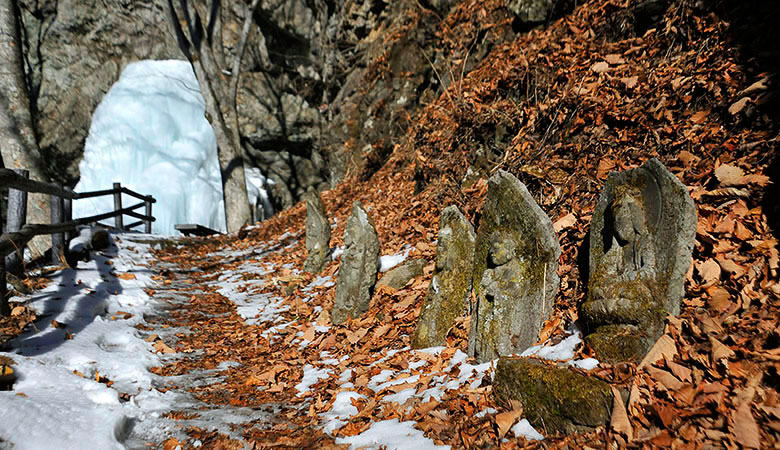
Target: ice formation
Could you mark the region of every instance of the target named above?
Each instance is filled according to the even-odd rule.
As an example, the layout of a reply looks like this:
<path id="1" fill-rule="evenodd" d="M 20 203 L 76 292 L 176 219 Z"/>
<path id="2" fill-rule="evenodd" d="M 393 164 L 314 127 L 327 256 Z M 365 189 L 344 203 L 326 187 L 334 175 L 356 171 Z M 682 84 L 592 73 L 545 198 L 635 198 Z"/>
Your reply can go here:
<path id="1" fill-rule="evenodd" d="M 204 115 L 204 105 L 195 76 L 189 62 L 177 60 L 162 61 L 142 61 L 129 64 L 95 110 L 84 150 L 84 157 L 79 166 L 81 178 L 75 189 L 79 192 L 109 189 L 115 181 L 143 195 L 152 195 L 157 201 L 153 207 L 153 233 L 175 234 L 174 225 L 182 223 L 195 223 L 225 232 L 224 205 L 214 132 Z M 73 208 L 74 217 L 83 217 L 113 210 L 113 198 L 107 196 L 74 201 Z M 251 204 L 268 202 L 262 175 L 257 169 L 247 170 L 247 184 Z M 123 194 L 123 207 L 135 204 L 140 201 Z M 125 223 L 136 221 L 126 216 Z"/>

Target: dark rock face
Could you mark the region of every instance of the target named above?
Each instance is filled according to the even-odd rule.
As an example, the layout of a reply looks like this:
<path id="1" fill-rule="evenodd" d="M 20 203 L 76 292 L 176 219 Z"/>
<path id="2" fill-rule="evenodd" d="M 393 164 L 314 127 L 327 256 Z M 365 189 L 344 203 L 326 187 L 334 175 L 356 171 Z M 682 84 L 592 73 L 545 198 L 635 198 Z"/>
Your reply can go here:
<path id="1" fill-rule="evenodd" d="M 500 171 L 489 179 L 487 197 L 477 235 L 473 276 L 473 286 L 477 302 L 472 312 L 469 353 L 481 362 L 505 355 L 520 353 L 536 341 L 543 322 L 549 317 L 559 285 L 559 278 L 557 274 L 558 261 L 561 251 L 550 219 L 535 202 L 523 183 L 507 172 Z"/>
<path id="2" fill-rule="evenodd" d="M 514 36 L 510 24 L 495 28 L 471 44 L 459 49 L 443 43 L 437 34 L 448 12 L 456 10 L 456 0 L 436 0 L 418 5 L 382 0 L 353 0 L 322 2 L 263 0 L 253 17 L 255 25 L 247 43 L 237 101 L 240 128 L 247 165 L 259 168 L 274 184 L 269 191 L 275 211 L 296 204 L 310 186 L 320 191 L 336 184 L 346 176 L 359 174 L 366 178 L 384 164 L 396 144 L 403 142 L 417 112 L 477 65 L 495 45 Z M 184 59 L 166 22 L 165 1 L 156 0 L 127 1 L 20 0 L 25 41 L 26 72 L 31 92 L 33 118 L 51 178 L 74 186 L 93 111 L 127 64 L 144 59 Z M 224 55 L 216 55 L 230 64 L 244 17 L 244 2 L 222 2 Z M 509 18 L 510 12 L 501 8 L 501 14 Z M 450 30 L 458 26 L 448 22 Z"/>
<path id="3" fill-rule="evenodd" d="M 374 222 L 364 209 L 360 203 L 356 201 L 353 205 L 351 215 L 347 221 L 344 239 L 344 251 L 342 255 L 338 274 L 334 304 L 331 314 L 333 324 L 339 324 L 345 322 L 349 317 L 356 318 L 363 314 L 368 309 L 379 266 L 379 244 Z"/>
<path id="4" fill-rule="evenodd" d="M 415 259 L 404 263 L 390 270 L 381 278 L 377 284 L 379 286 L 384 285 L 397 290 L 402 288 L 411 280 L 422 275 L 427 262 L 425 259 Z"/>
<path id="5" fill-rule="evenodd" d="M 684 279 L 691 262 L 697 219 L 695 206 L 684 185 L 656 159 L 651 159 L 638 168 L 610 175 L 594 212 L 591 226 L 589 295 L 581 308 L 583 317 L 592 333 L 585 340 L 597 351 L 597 357 L 610 361 L 639 360 L 646 354 L 661 334 L 666 314 L 678 315 L 684 291 Z"/>
<path id="6" fill-rule="evenodd" d="M 497 401 L 508 406 L 511 400 L 519 400 L 522 404 L 527 418 L 535 427 L 543 429 L 550 433 L 562 433 L 567 434 L 590 431 L 609 422 L 613 400 L 613 396 L 609 383 L 579 374 L 567 368 L 550 366 L 531 359 L 519 357 L 499 358 L 493 383 L 493 391 Z"/>
<path id="7" fill-rule="evenodd" d="M 43 159 L 53 179 L 71 184 L 78 178 L 78 164 L 94 110 L 128 63 L 144 59 L 163 59 L 182 58 L 174 38 L 168 30 L 163 2 L 142 1 L 54 0 L 20 0 L 18 4 L 22 15 L 25 50 L 25 68 L 29 82 L 33 115 L 38 134 Z"/>
<path id="8" fill-rule="evenodd" d="M 457 318 L 468 310 L 469 304 L 468 297 L 471 290 L 471 279 L 476 236 L 472 226 L 455 205 L 443 209 L 440 221 L 435 269 L 412 340 L 412 347 L 422 348 L 446 344 L 446 334 Z"/>
<path id="9" fill-rule="evenodd" d="M 304 263 L 304 271 L 315 274 L 321 272 L 329 262 L 330 258 L 330 250 L 329 245 L 331 234 L 331 230 L 324 206 L 318 192 L 311 187 L 304 197 L 306 204 L 307 213 L 306 222 L 306 236 L 305 243 L 307 251 L 307 257 Z"/>
<path id="10" fill-rule="evenodd" d="M 515 14 L 517 20 L 522 26 L 526 28 L 552 21 L 571 11 L 576 3 L 571 0 L 511 0 L 507 3 L 507 7 Z"/>

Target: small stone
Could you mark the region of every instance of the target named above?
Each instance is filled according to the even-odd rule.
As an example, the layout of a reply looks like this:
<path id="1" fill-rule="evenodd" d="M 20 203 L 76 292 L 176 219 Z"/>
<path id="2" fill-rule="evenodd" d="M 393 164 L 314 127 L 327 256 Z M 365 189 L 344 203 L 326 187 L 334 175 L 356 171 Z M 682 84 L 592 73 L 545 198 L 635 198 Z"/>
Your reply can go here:
<path id="1" fill-rule="evenodd" d="M 424 267 L 428 264 L 425 259 L 416 259 L 404 263 L 388 271 L 379 281 L 376 285 L 385 285 L 397 290 L 402 288 L 411 280 L 422 275 Z"/>
<path id="2" fill-rule="evenodd" d="M 108 231 L 104 229 L 98 229 L 93 232 L 90 239 L 90 245 L 92 250 L 98 251 L 106 249 L 111 245 L 110 237 Z"/>
<path id="3" fill-rule="evenodd" d="M 610 421 L 613 396 L 609 383 L 577 373 L 568 368 L 555 367 L 532 359 L 517 357 L 501 357 L 498 362 L 493 383 L 493 393 L 499 404 L 509 406 L 512 400 L 518 400 L 522 403 L 526 417 L 535 427 L 544 429 L 548 432 L 569 434 L 590 431 L 599 426 L 605 425 Z"/>
<path id="4" fill-rule="evenodd" d="M 356 201 L 353 205 L 351 214 L 346 224 L 344 239 L 344 251 L 342 255 L 338 274 L 334 304 L 331 314 L 333 323 L 340 324 L 346 321 L 349 317 L 356 318 L 368 310 L 372 292 L 376 280 L 379 263 L 379 241 L 373 220 L 365 211 L 360 202 Z"/>

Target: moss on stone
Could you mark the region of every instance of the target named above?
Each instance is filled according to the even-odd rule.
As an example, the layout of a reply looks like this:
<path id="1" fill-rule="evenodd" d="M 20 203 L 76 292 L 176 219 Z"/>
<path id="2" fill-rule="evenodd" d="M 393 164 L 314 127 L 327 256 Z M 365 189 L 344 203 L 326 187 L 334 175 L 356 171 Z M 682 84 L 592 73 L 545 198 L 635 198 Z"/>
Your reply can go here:
<path id="1" fill-rule="evenodd" d="M 640 332 L 636 327 L 623 325 L 606 325 L 598 328 L 596 331 L 585 338 L 586 343 L 596 352 L 596 356 L 601 360 L 609 363 L 639 361 L 648 350 L 646 341 L 648 336 Z"/>
<path id="2" fill-rule="evenodd" d="M 445 345 L 448 330 L 454 325 L 456 319 L 467 311 L 468 297 L 471 287 L 471 278 L 475 237 L 473 227 L 454 205 L 444 209 L 442 214 L 434 275 L 425 298 L 416 330 L 412 337 L 412 347 L 417 348 Z"/>
<path id="3" fill-rule="evenodd" d="M 526 416 L 535 427 L 543 429 L 548 433 L 570 433 L 586 431 L 608 423 L 611 415 L 612 393 L 609 384 L 597 379 L 588 377 L 566 368 L 549 366 L 534 360 L 518 357 L 505 357 L 499 359 L 493 384 L 494 396 L 499 403 L 505 406 L 509 405 L 510 400 L 518 400 L 522 403 Z"/>

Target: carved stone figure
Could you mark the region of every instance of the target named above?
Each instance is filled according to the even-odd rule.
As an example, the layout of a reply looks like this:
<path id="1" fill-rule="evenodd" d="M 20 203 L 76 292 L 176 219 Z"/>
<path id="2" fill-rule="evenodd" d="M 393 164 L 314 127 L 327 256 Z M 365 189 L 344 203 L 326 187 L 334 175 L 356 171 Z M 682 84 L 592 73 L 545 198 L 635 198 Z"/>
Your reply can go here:
<path id="1" fill-rule="evenodd" d="M 334 305 L 331 315 L 334 324 L 344 323 L 348 317 L 357 318 L 368 310 L 373 288 L 376 282 L 379 260 L 379 244 L 374 222 L 359 202 L 355 201 L 353 205 L 351 214 L 346 224 L 344 240 L 344 251 L 342 255 L 338 274 Z"/>
<path id="2" fill-rule="evenodd" d="M 306 236 L 305 241 L 307 252 L 307 257 L 304 263 L 304 271 L 315 274 L 321 272 L 329 262 L 330 251 L 329 246 L 331 234 L 331 230 L 330 226 L 323 203 L 318 192 L 310 187 L 304 196 L 307 211 L 306 224 Z"/>
<path id="3" fill-rule="evenodd" d="M 611 361 L 637 360 L 643 357 L 663 331 L 663 324 L 666 314 L 678 315 L 684 290 L 684 276 L 690 264 L 697 220 L 695 206 L 684 185 L 656 159 L 650 159 L 641 167 L 620 173 L 611 173 L 593 214 L 590 242 L 590 273 L 588 298 L 581 308 L 583 317 L 592 333 L 585 339 L 596 351 L 599 358 Z"/>
<path id="4" fill-rule="evenodd" d="M 472 226 L 455 205 L 444 208 L 441 216 L 437 247 L 435 270 L 425 298 L 415 332 L 412 338 L 412 347 L 417 348 L 445 345 L 447 332 L 454 324 L 456 319 L 469 310 L 468 297 L 471 289 L 475 234 Z"/>
<path id="5" fill-rule="evenodd" d="M 489 179 L 487 197 L 476 240 L 473 279 L 476 303 L 472 308 L 469 353 L 480 361 L 486 361 L 501 356 L 521 352 L 537 341 L 542 324 L 550 315 L 559 284 L 559 278 L 557 274 L 558 261 L 561 251 L 550 219 L 535 202 L 523 183 L 507 172 L 500 171 Z"/>

